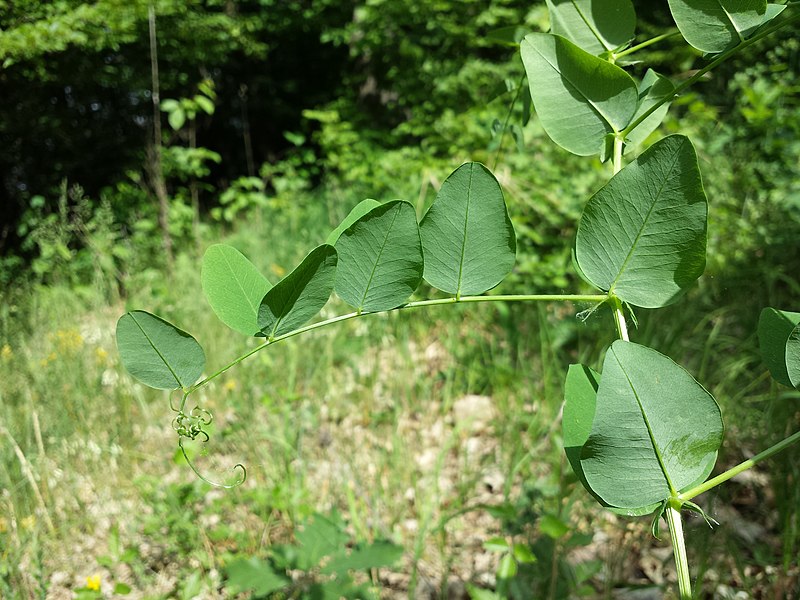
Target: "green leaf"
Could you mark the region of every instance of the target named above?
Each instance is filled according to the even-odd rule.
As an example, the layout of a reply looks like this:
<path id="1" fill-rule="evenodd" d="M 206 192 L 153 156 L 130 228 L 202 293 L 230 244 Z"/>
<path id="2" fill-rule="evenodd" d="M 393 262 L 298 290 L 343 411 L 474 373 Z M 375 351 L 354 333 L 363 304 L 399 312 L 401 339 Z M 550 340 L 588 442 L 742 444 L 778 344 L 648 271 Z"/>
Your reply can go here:
<path id="1" fill-rule="evenodd" d="M 538 561 L 535 555 L 527 544 L 519 543 L 514 543 L 512 551 L 513 555 L 516 561 L 521 564 L 530 564 Z"/>
<path id="2" fill-rule="evenodd" d="M 638 87 L 639 95 L 639 103 L 632 121 L 634 121 L 653 106 L 664 99 L 673 96 L 675 87 L 670 80 L 649 68 Z M 669 110 L 670 102 L 665 102 L 630 132 L 626 138 L 627 148 L 632 148 L 644 142 L 649 135 L 660 125 Z"/>
<path id="3" fill-rule="evenodd" d="M 168 121 L 172 129 L 176 131 L 180 129 L 185 124 L 186 118 L 186 114 L 183 108 L 179 106 L 170 111 L 168 115 Z"/>
<path id="4" fill-rule="evenodd" d="M 555 143 L 575 154 L 585 156 L 598 154 L 603 150 L 606 134 L 622 131 L 630 122 L 638 106 L 638 93 L 636 83 L 623 69 L 583 50 L 565 38 L 551 34 L 535 33 L 525 37 L 521 44 L 521 55 L 528 78 L 531 96 L 536 111 L 546 132 Z"/>
<path id="5" fill-rule="evenodd" d="M 695 483 L 713 464 L 722 441 L 723 425 L 719 408 L 713 397 L 682 368 L 667 357 L 651 349 L 629 342 L 617 340 L 607 352 L 597 396 L 597 407 L 592 431 L 582 451 L 581 464 L 590 488 L 609 505 L 622 508 L 637 507 L 664 500 Z"/>
<path id="6" fill-rule="evenodd" d="M 201 281 L 203 290 L 209 303 L 217 317 L 230 328 L 246 335 L 260 335 L 258 324 L 258 312 L 261 301 L 271 287 L 270 283 L 246 257 L 233 247 L 222 244 L 216 244 L 209 247 L 204 254 L 201 272 Z"/>
<path id="7" fill-rule="evenodd" d="M 343 530 L 342 524 L 335 517 L 329 518 L 319 514 L 315 515 L 305 522 L 303 528 L 298 531 L 295 536 L 299 545 L 298 552 L 298 569 L 309 570 L 317 566 L 323 557 L 335 554 L 344 548 L 349 538 Z"/>
<path id="8" fill-rule="evenodd" d="M 557 539 L 564 536 L 570 529 L 569 525 L 554 515 L 546 514 L 539 519 L 539 527 L 542 533 L 553 539 Z"/>
<path id="9" fill-rule="evenodd" d="M 126 313 L 118 320 L 116 330 L 116 342 L 122 363 L 131 375 L 149 387 L 170 390 L 189 387 L 201 376 L 205 365 L 205 355 L 201 346 L 191 335 L 160 318 L 148 312 L 138 310 Z"/>
<path id="10" fill-rule="evenodd" d="M 174 99 L 166 99 L 160 102 L 160 107 L 161 111 L 170 113 L 181 107 L 178 101 Z"/>
<path id="11" fill-rule="evenodd" d="M 796 351 L 798 325 L 800 324 L 800 313 L 777 310 L 773 308 L 764 308 L 760 315 L 758 326 L 758 334 L 760 350 L 764 361 L 774 379 L 780 383 L 789 387 L 798 387 L 798 376 L 796 373 L 793 381 L 790 371 L 800 368 Z M 790 369 L 790 363 L 794 368 Z"/>
<path id="12" fill-rule="evenodd" d="M 498 553 L 503 552 L 507 552 L 509 548 L 508 542 L 505 538 L 501 537 L 493 537 L 483 542 L 483 546 L 487 551 Z"/>
<path id="13" fill-rule="evenodd" d="M 422 280 L 423 270 L 423 255 L 415 209 L 410 203 L 397 200 L 375 207 L 359 219 L 342 233 L 335 245 L 338 257 L 335 291 L 346 302 L 360 311 L 384 311 L 402 305 L 417 288 Z"/>
<path id="14" fill-rule="evenodd" d="M 230 590 L 235 594 L 252 591 L 255 596 L 265 596 L 287 586 L 291 582 L 286 578 L 275 573 L 268 563 L 256 557 L 242 558 L 232 561 L 226 568 Z"/>
<path id="15" fill-rule="evenodd" d="M 518 569 L 518 565 L 511 554 L 506 554 L 501 559 L 498 566 L 497 575 L 498 579 L 512 579 L 516 574 Z"/>
<path id="16" fill-rule="evenodd" d="M 800 323 L 791 332 L 786 344 L 786 364 L 788 376 L 791 383 L 795 388 L 800 389 Z"/>
<path id="17" fill-rule="evenodd" d="M 569 365 L 565 384 L 565 403 L 562 416 L 562 424 L 563 442 L 566 456 L 574 472 L 582 484 L 599 503 L 613 512 L 627 516 L 641 516 L 651 513 L 659 507 L 660 501 L 645 506 L 621 509 L 610 506 L 594 493 L 587 481 L 580 460 L 582 449 L 591 432 L 595 414 L 597 390 L 600 383 L 600 375 L 590 368 L 582 365 Z"/>
<path id="18" fill-rule="evenodd" d="M 337 260 L 336 250 L 331 245 L 323 244 L 310 252 L 296 268 L 267 292 L 260 304 L 258 316 L 258 326 L 262 333 L 270 338 L 287 333 L 301 326 L 320 311 L 327 302 L 333 289 Z"/>
<path id="19" fill-rule="evenodd" d="M 365 199 L 355 206 L 342 222 L 342 223 L 331 232 L 325 242 L 330 245 L 335 245 L 341 234 L 350 227 L 357 221 L 373 209 L 381 205 L 381 203 L 373 199 Z"/>
<path id="20" fill-rule="evenodd" d="M 466 587 L 469 596 L 471 600 L 502 600 L 502 596 L 491 590 L 480 588 L 472 584 L 468 583 Z"/>
<path id="21" fill-rule="evenodd" d="M 578 228 L 576 240 L 576 258 L 584 275 L 598 288 L 611 292 L 630 304 L 647 308 L 661 307 L 673 303 L 704 272 L 708 207 L 693 146 L 686 136 L 672 135 L 659 141 L 623 169 L 590 199 L 583 212 Z"/>
<path id="22" fill-rule="evenodd" d="M 113 595 L 125 595 L 129 594 L 132 590 L 130 586 L 126 584 L 121 582 L 117 582 L 113 589 Z"/>
<path id="23" fill-rule="evenodd" d="M 211 115 L 214 113 L 215 108 L 214 104 L 211 99 L 205 96 L 201 95 L 194 95 L 194 101 L 200 109 L 204 111 L 206 114 Z"/>
<path id="24" fill-rule="evenodd" d="M 547 0 L 551 24 L 551 32 L 566 38 L 584 50 L 594 55 L 598 55 L 625 46 L 634 36 L 636 17 L 631 0 Z"/>
<path id="25" fill-rule="evenodd" d="M 331 574 L 343 574 L 350 570 L 362 571 L 377 568 L 392 566 L 400 560 L 404 551 L 402 547 L 388 541 L 379 541 L 354 549 L 349 555 L 341 554 L 332 557 L 322 570 L 322 573 Z"/>
<path id="26" fill-rule="evenodd" d="M 682 35 L 690 45 L 704 52 L 711 53 L 718 53 L 736 45 L 753 33 L 765 20 L 767 5 L 766 0 L 669 0 L 669 5 L 674 19 Z"/>
<path id="27" fill-rule="evenodd" d="M 433 286 L 443 291 L 458 296 L 484 293 L 499 284 L 512 269 L 515 262 L 516 238 L 500 186 L 492 173 L 480 163 L 469 162 L 456 169 L 443 183 L 432 205 L 420 223 L 420 232 L 424 254 L 424 278 Z"/>

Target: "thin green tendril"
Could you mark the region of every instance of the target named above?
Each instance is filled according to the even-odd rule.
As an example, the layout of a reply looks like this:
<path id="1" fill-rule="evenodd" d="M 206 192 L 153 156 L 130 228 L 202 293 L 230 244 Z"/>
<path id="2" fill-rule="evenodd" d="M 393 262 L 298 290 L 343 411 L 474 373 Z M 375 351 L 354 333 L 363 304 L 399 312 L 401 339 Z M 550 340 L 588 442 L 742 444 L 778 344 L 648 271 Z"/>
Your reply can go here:
<path id="1" fill-rule="evenodd" d="M 225 484 L 213 481 L 209 479 L 200 473 L 189 457 L 183 444 L 184 439 L 195 441 L 198 437 L 202 437 L 201 442 L 206 444 L 211 438 L 203 428 L 213 423 L 213 416 L 210 411 L 197 406 L 187 413 L 183 410 L 189 392 L 184 392 L 179 410 L 175 408 L 170 397 L 170 408 L 177 414 L 172 422 L 172 426 L 179 436 L 179 446 L 185 460 L 194 473 L 203 481 L 213 486 L 228 489 L 236 488 L 247 479 L 247 471 L 243 464 L 237 463 L 233 468 L 234 472 L 239 467 L 242 472 L 241 478 L 232 484 Z"/>

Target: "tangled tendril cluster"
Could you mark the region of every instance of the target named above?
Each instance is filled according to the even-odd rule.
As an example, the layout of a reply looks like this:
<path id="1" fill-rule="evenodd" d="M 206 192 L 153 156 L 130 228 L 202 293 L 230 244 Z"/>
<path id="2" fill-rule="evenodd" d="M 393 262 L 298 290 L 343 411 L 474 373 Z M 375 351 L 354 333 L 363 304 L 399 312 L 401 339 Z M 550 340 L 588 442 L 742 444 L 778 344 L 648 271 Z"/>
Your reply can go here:
<path id="1" fill-rule="evenodd" d="M 228 489 L 239 486 L 246 480 L 247 474 L 245 466 L 238 462 L 233 468 L 242 470 L 240 479 L 232 484 L 224 484 L 212 481 L 200 473 L 189 457 L 183 444 L 185 438 L 193 442 L 200 436 L 202 444 L 208 442 L 211 436 L 203 429 L 213 422 L 213 416 L 211 412 L 196 405 L 189 413 L 184 411 L 189 392 L 184 392 L 179 408 L 175 408 L 170 400 L 170 407 L 177 414 L 172 422 L 172 426 L 179 436 L 178 444 L 187 463 L 197 476 L 202 480 L 211 485 Z"/>

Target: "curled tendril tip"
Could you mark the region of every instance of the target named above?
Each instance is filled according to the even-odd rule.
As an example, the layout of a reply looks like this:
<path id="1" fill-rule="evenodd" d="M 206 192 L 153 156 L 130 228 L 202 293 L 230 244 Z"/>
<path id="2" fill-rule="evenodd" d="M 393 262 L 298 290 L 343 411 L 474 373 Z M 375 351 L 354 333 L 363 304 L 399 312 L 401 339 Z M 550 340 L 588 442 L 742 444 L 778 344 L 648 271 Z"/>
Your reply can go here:
<path id="1" fill-rule="evenodd" d="M 193 441 L 202 436 L 202 443 L 208 442 L 210 438 L 204 427 L 210 425 L 213 420 L 213 415 L 207 410 L 197 406 L 188 413 L 183 411 L 188 393 L 184 393 L 180 408 L 176 410 L 170 396 L 170 406 L 177 414 L 172 422 L 172 426 L 179 436 L 179 446 L 185 460 L 194 473 L 203 481 L 213 486 L 227 489 L 231 489 L 243 484 L 247 477 L 247 471 L 243 464 L 237 463 L 232 470 L 241 469 L 241 478 L 231 484 L 225 484 L 213 481 L 209 479 L 200 473 L 189 457 L 183 444 L 185 438 Z"/>

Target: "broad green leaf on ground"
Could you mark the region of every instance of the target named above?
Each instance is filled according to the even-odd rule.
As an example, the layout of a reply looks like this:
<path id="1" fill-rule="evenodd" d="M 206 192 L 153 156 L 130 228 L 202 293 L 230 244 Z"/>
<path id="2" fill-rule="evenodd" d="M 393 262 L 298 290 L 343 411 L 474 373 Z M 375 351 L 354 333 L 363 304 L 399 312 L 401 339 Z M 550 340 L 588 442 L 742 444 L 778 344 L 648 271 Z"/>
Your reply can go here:
<path id="1" fill-rule="evenodd" d="M 259 328 L 264 335 L 270 338 L 290 332 L 304 324 L 321 310 L 327 302 L 333 289 L 336 271 L 337 255 L 333 246 L 324 244 L 311 251 L 295 269 L 269 290 L 260 303 L 258 321 Z"/>
<path id="2" fill-rule="evenodd" d="M 303 528 L 296 532 L 296 537 L 298 544 L 298 569 L 309 570 L 317 566 L 324 557 L 334 555 L 345 546 L 349 538 L 335 514 L 331 519 L 319 514 L 315 514 L 305 522 Z"/>
<path id="3" fill-rule="evenodd" d="M 592 490 L 587 481 L 580 460 L 582 449 L 589 437 L 595 417 L 597 392 L 600 382 L 600 375 L 591 369 L 582 365 L 570 365 L 565 382 L 565 402 L 562 418 L 562 427 L 564 448 L 568 461 L 579 480 L 598 502 L 614 512 L 628 516 L 640 516 L 653 513 L 659 506 L 660 502 L 651 503 L 645 506 L 622 509 L 611 507 L 606 503 Z"/>
<path id="4" fill-rule="evenodd" d="M 483 293 L 499 284 L 515 265 L 516 238 L 500 186 L 492 173 L 480 163 L 469 162 L 456 169 L 443 183 L 432 205 L 420 223 L 420 232 L 424 254 L 424 279 L 434 287 L 457 296 Z"/>
<path id="5" fill-rule="evenodd" d="M 600 289 L 612 292 L 627 303 L 646 308 L 655 308 L 673 303 L 704 272 L 708 208 L 695 151 L 690 141 L 685 136 L 673 135 L 659 141 L 623 169 L 588 201 L 579 223 L 576 239 L 576 258 L 584 275 Z"/>
<path id="6" fill-rule="evenodd" d="M 164 320 L 148 312 L 138 310 L 126 313 L 118 320 L 116 330 L 116 342 L 122 363 L 129 373 L 147 386 L 158 389 L 172 390 L 191 386 L 202 374 L 205 364 L 205 353 L 194 337 Z"/>
<path id="7" fill-rule="evenodd" d="M 682 35 L 690 45 L 704 52 L 711 53 L 719 53 L 738 44 L 745 39 L 765 21 L 767 5 L 766 0 L 669 0 L 669 5 L 674 19 Z"/>
<path id="8" fill-rule="evenodd" d="M 369 212 L 374 208 L 381 205 L 379 201 L 372 199 L 365 199 L 355 206 L 340 224 L 331 232 L 325 242 L 330 245 L 335 245 L 341 234 L 363 216 Z"/>
<path id="9" fill-rule="evenodd" d="M 255 335 L 260 333 L 258 326 L 258 311 L 261 300 L 271 287 L 270 283 L 246 257 L 233 247 L 222 244 L 216 244 L 209 247 L 204 254 L 201 273 L 201 283 L 208 302 L 219 319 L 232 329 L 246 335 Z"/>
<path id="10" fill-rule="evenodd" d="M 593 55 L 598 55 L 622 47 L 633 39 L 636 22 L 636 17 L 631 0 L 547 0 L 552 33 L 562 36 Z"/>
<path id="11" fill-rule="evenodd" d="M 642 115 L 653 106 L 665 98 L 673 96 L 675 88 L 671 81 L 649 68 L 638 87 L 639 93 L 639 103 L 632 122 Z M 660 125 L 668 111 L 671 102 L 664 103 L 629 133 L 626 137 L 627 148 L 632 148 L 640 144 Z"/>
<path id="12" fill-rule="evenodd" d="M 357 547 L 348 554 L 344 553 L 344 548 L 340 548 L 338 553 L 332 557 L 322 570 L 322 573 L 344 573 L 350 570 L 364 571 L 371 569 L 391 566 L 398 562 L 403 554 L 403 547 L 387 541 L 377 541 L 373 543 Z"/>
<path id="13" fill-rule="evenodd" d="M 607 504 L 621 508 L 636 507 L 662 501 L 694 484 L 714 463 L 722 441 L 723 425 L 719 408 L 713 397 L 686 371 L 667 357 L 652 349 L 629 342 L 618 340 L 611 347 L 605 357 L 601 381 L 597 393 L 595 417 L 591 433 L 581 453 L 581 464 L 589 486 Z"/>
<path id="14" fill-rule="evenodd" d="M 256 557 L 235 559 L 226 566 L 227 578 L 227 591 L 236 594 L 247 592 L 251 592 L 257 597 L 263 597 L 287 586 L 291 582 L 287 578 L 274 572 L 269 563 Z"/>
<path id="15" fill-rule="evenodd" d="M 423 273 L 423 255 L 415 209 L 410 203 L 397 200 L 375 207 L 356 221 L 340 235 L 335 246 L 338 256 L 335 291 L 344 301 L 361 311 L 379 311 L 392 309 L 405 303 L 421 282 Z"/>
<path id="16" fill-rule="evenodd" d="M 773 378 L 780 383 L 789 387 L 797 387 L 800 382 L 800 374 L 796 375 L 794 379 L 790 376 L 790 361 L 794 364 L 796 369 L 800 369 L 800 355 L 794 355 L 797 342 L 798 328 L 800 321 L 800 313 L 777 310 L 769 307 L 763 309 L 760 315 L 758 326 L 758 336 L 761 355 Z M 790 345 L 792 346 L 790 357 Z"/>
<path id="17" fill-rule="evenodd" d="M 528 78 L 533 104 L 544 128 L 553 141 L 572 153 L 585 156 L 597 154 L 604 150 L 606 134 L 622 131 L 630 122 L 638 106 L 638 93 L 636 83 L 623 69 L 583 50 L 563 37 L 549 34 L 535 33 L 525 37 L 521 44 L 521 55 Z"/>

